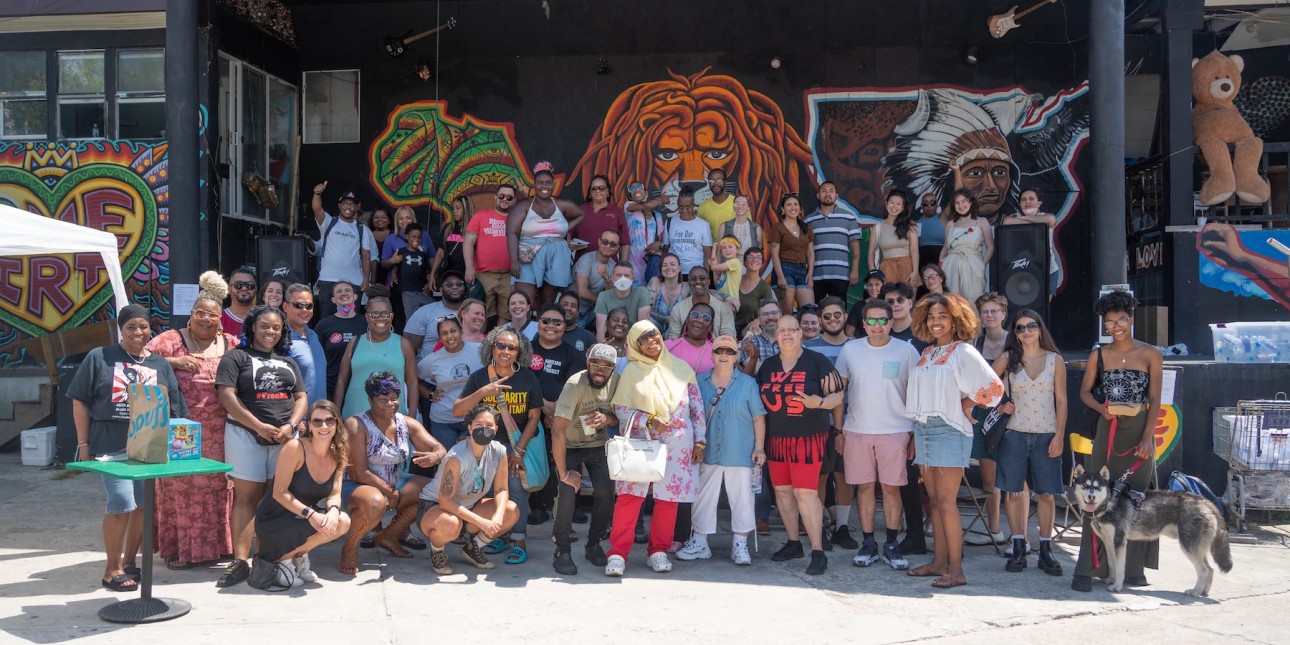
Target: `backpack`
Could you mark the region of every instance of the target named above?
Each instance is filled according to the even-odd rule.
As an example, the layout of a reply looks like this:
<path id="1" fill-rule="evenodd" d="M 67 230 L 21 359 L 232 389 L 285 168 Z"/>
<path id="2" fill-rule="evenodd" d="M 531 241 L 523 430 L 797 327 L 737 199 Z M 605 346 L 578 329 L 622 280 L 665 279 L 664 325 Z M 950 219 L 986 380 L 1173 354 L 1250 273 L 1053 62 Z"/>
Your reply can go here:
<path id="1" fill-rule="evenodd" d="M 1199 495 L 1214 503 L 1225 519 L 1228 520 L 1228 512 L 1224 501 L 1211 490 L 1205 482 L 1197 478 L 1175 470 L 1168 479 L 1167 490 L 1184 492 Z"/>
<path id="2" fill-rule="evenodd" d="M 338 216 L 333 216 L 331 221 L 322 232 L 319 242 L 319 248 L 317 256 L 321 266 L 321 260 L 324 255 L 329 235 L 340 220 Z M 359 237 L 358 244 L 360 251 L 363 247 L 364 236 L 364 232 L 371 235 L 366 226 L 360 222 L 356 222 L 359 230 Z M 379 261 L 381 251 L 378 247 L 377 255 L 374 259 Z"/>

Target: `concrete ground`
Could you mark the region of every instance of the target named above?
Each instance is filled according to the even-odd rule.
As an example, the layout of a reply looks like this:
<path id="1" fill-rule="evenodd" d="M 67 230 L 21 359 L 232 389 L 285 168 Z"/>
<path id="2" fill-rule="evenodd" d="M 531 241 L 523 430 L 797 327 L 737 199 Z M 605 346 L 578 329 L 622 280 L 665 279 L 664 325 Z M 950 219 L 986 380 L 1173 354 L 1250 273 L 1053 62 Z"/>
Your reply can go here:
<path id="1" fill-rule="evenodd" d="M 122 626 L 100 621 L 96 611 L 112 601 L 135 596 L 110 592 L 99 586 L 103 560 L 99 530 L 104 496 L 97 475 L 82 474 L 58 481 L 55 472 L 20 466 L 17 454 L 0 454 L 0 642 L 159 642 L 216 643 L 305 642 L 410 643 L 442 638 L 473 642 L 519 639 L 531 642 L 704 643 L 893 642 L 920 641 L 967 643 L 1164 642 L 1288 642 L 1290 596 L 1290 526 L 1262 527 L 1257 544 L 1233 544 L 1234 571 L 1216 578 L 1211 599 L 1191 599 L 1181 592 L 1194 583 L 1194 571 L 1171 539 L 1162 542 L 1160 571 L 1147 571 L 1152 586 L 1112 595 L 1096 584 L 1092 594 L 1068 589 L 1078 537 L 1073 531 L 1058 545 L 1066 576 L 1055 579 L 1031 567 L 1021 574 L 1006 573 L 992 547 L 965 547 L 965 566 L 971 584 L 949 591 L 932 590 L 925 578 L 911 578 L 880 564 L 864 570 L 851 565 L 849 552 L 833 550 L 826 575 L 806 576 L 804 560 L 773 564 L 768 556 L 783 543 L 783 529 L 762 540 L 752 567 L 736 567 L 729 562 L 729 534 L 714 535 L 712 561 L 676 562 L 670 574 L 655 574 L 644 565 L 643 546 L 633 550 L 626 577 L 614 580 L 582 559 L 581 542 L 573 548 L 580 575 L 560 579 L 551 569 L 550 523 L 530 528 L 531 559 L 525 564 L 484 571 L 473 569 L 449 546 L 454 574 L 441 578 L 431 573 L 425 551 L 406 561 L 372 550 L 361 551 L 361 574 L 352 579 L 335 572 L 340 547 L 336 542 L 316 552 L 312 560 L 320 582 L 274 595 L 243 586 L 216 589 L 217 568 L 172 572 L 157 564 L 154 595 L 189 600 L 193 612 L 176 620 L 144 626 Z"/>

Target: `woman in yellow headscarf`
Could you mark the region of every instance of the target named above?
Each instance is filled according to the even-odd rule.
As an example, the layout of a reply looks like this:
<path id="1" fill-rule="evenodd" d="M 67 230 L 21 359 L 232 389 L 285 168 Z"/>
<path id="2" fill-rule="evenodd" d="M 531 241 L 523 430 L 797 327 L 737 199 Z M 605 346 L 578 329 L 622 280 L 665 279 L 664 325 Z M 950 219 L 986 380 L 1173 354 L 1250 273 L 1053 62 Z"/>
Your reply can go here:
<path id="1" fill-rule="evenodd" d="M 671 571 L 671 565 L 666 552 L 672 541 L 678 503 L 693 503 L 698 491 L 698 465 L 702 460 L 706 434 L 706 422 L 703 402 L 697 386 L 694 371 L 683 361 L 671 355 L 664 346 L 663 336 L 650 320 L 641 320 L 632 326 L 627 337 L 628 363 L 621 375 L 613 401 L 620 424 L 620 435 L 644 437 L 647 433 L 667 446 L 668 457 L 663 479 L 653 485 L 654 505 L 648 547 L 650 567 L 657 572 Z M 606 575 L 622 576 L 634 537 L 634 528 L 643 502 L 650 489 L 650 484 L 618 481 L 616 485 L 617 496 Z"/>

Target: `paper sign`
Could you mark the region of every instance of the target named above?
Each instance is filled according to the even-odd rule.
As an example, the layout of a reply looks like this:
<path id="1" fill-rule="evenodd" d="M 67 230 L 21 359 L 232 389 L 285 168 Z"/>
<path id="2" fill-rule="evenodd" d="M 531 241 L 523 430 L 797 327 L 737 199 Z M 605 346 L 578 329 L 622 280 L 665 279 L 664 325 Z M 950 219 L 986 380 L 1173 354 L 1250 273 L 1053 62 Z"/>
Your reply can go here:
<path id="1" fill-rule="evenodd" d="M 1162 369 L 1161 394 L 1161 402 L 1162 406 L 1170 406 L 1174 404 L 1174 397 L 1178 374 L 1178 370 Z"/>
<path id="2" fill-rule="evenodd" d="M 172 303 L 171 310 L 175 316 L 187 316 L 192 311 L 199 292 L 199 285 L 195 284 L 177 284 L 172 284 Z"/>

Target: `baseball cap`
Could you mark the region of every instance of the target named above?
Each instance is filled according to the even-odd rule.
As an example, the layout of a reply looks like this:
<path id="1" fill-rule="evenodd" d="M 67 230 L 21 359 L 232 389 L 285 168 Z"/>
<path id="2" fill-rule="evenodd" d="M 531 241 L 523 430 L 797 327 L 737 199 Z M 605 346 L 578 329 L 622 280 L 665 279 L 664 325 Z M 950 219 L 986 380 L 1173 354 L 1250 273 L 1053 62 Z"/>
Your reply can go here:
<path id="1" fill-rule="evenodd" d="M 464 281 L 464 274 L 460 271 L 453 269 L 449 269 L 451 270 L 444 271 L 442 275 L 444 279 L 451 277 L 456 277 Z"/>
<path id="2" fill-rule="evenodd" d="M 875 278 L 884 283 L 886 282 L 886 278 L 884 273 L 880 270 L 875 269 L 869 271 L 865 279 L 866 282 L 871 279 L 875 279 Z"/>
<path id="3" fill-rule="evenodd" d="M 734 337 L 727 335 L 723 335 L 716 338 L 713 342 L 713 350 L 722 348 L 734 350 L 738 350 L 738 343 Z"/>
<path id="4" fill-rule="evenodd" d="M 352 201 L 356 203 L 360 203 L 360 201 L 352 191 L 342 194 L 338 201 L 338 202 L 342 202 L 346 200 Z"/>
<path id="5" fill-rule="evenodd" d="M 607 361 L 612 363 L 616 362 L 618 356 L 616 350 L 607 344 L 599 343 L 591 346 L 588 351 L 587 356 L 587 360 L 597 359 Z"/>

